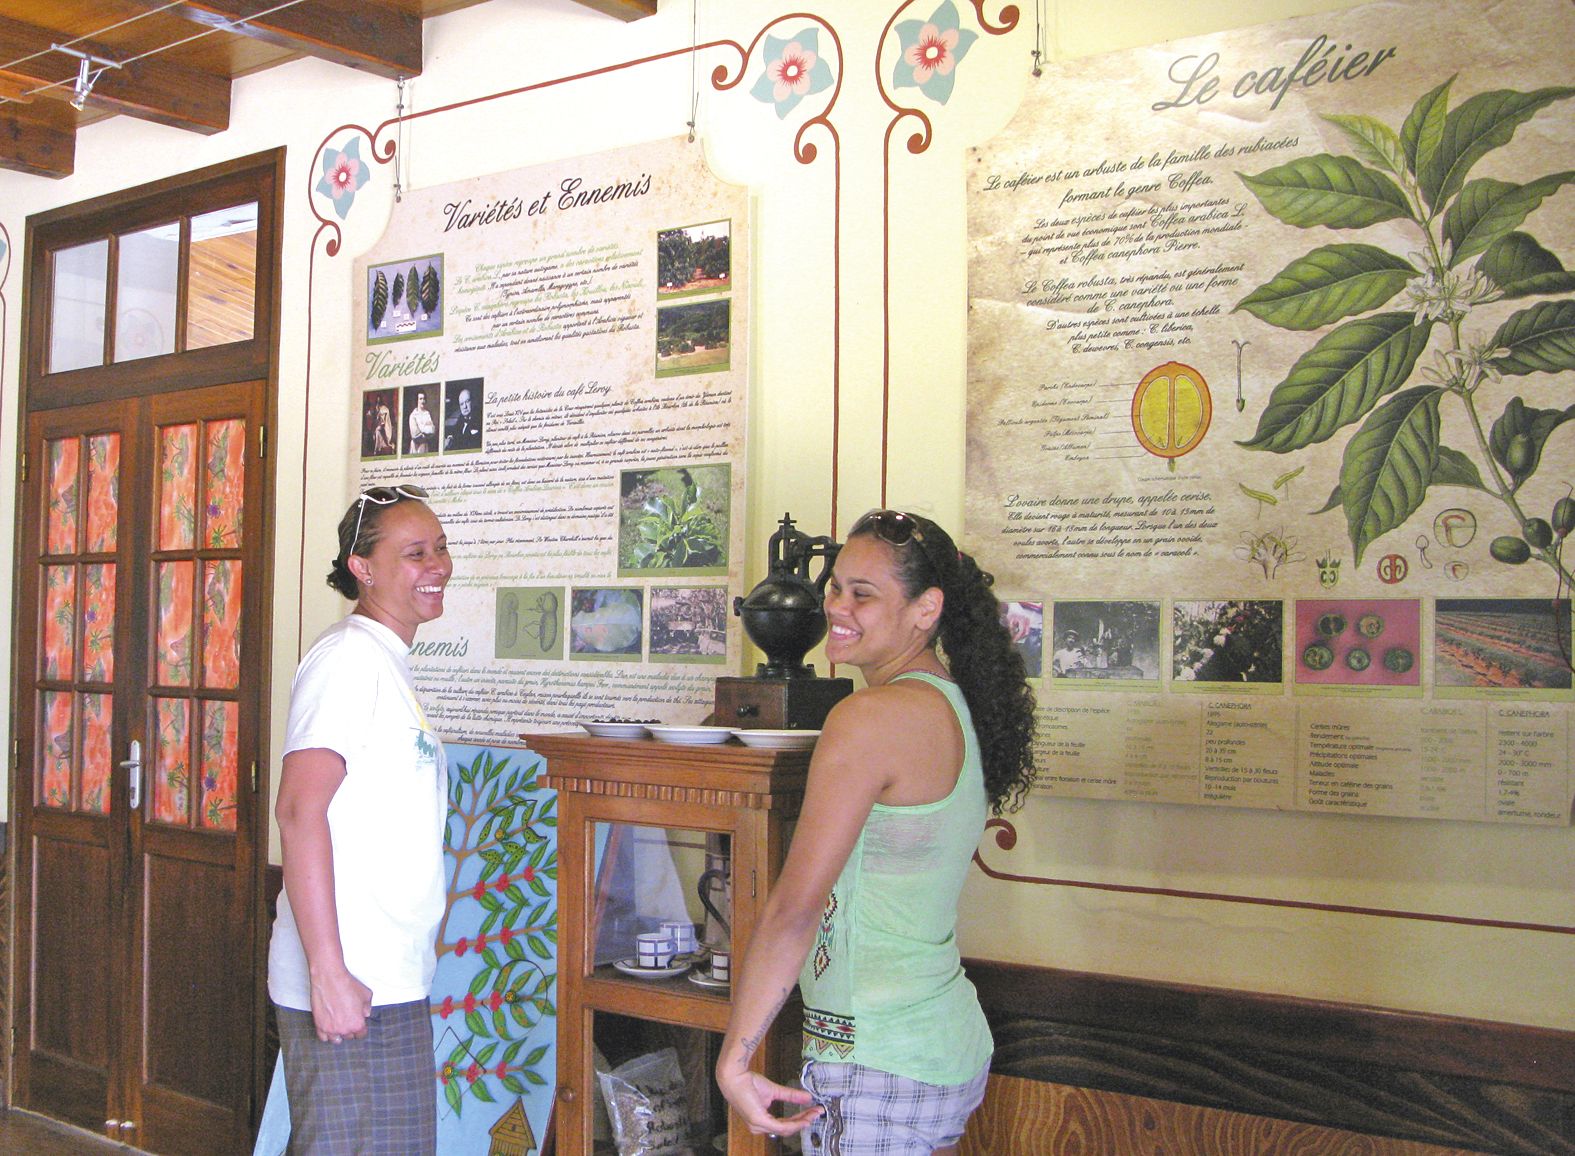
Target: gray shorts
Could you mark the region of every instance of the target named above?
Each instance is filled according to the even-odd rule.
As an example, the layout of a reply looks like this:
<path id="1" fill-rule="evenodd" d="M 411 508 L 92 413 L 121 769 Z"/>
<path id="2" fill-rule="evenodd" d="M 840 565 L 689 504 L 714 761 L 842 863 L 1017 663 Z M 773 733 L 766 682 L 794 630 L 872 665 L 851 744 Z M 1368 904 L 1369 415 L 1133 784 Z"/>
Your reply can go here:
<path id="1" fill-rule="evenodd" d="M 404 1004 L 375 1006 L 367 1022 L 368 1036 L 328 1045 L 317 1038 L 311 1013 L 275 1006 L 284 1061 L 291 1122 L 290 1156 L 431 1156 L 436 1147 L 436 1083 L 430 1002 L 422 1000 Z"/>
<path id="2" fill-rule="evenodd" d="M 968 1117 L 983 1099 L 989 1072 L 988 1064 L 971 1080 L 958 1085 L 931 1085 L 861 1065 L 809 1061 L 804 1064 L 801 1082 L 825 1113 L 802 1133 L 805 1156 L 929 1156 L 934 1150 L 958 1143 L 964 1132 Z"/>

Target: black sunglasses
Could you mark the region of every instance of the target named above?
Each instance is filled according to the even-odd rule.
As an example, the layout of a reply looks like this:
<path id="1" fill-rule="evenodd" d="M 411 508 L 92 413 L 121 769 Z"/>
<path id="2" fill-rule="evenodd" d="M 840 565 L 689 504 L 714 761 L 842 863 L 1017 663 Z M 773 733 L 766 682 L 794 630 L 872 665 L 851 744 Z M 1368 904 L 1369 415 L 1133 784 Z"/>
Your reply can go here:
<path id="1" fill-rule="evenodd" d="M 850 537 L 870 531 L 879 539 L 891 545 L 901 547 L 911 542 L 915 543 L 928 561 L 938 577 L 944 577 L 947 572 L 927 543 L 925 533 L 915 517 L 904 512 L 888 509 L 871 510 L 856 520 L 849 532 Z"/>
<path id="2" fill-rule="evenodd" d="M 411 484 L 399 484 L 391 486 L 373 486 L 359 494 L 357 499 L 358 507 L 356 526 L 351 541 L 352 551 L 359 538 L 359 532 L 367 504 L 370 503 L 381 506 L 391 505 L 407 499 L 422 500 L 428 498 L 428 492 L 422 487 Z"/>

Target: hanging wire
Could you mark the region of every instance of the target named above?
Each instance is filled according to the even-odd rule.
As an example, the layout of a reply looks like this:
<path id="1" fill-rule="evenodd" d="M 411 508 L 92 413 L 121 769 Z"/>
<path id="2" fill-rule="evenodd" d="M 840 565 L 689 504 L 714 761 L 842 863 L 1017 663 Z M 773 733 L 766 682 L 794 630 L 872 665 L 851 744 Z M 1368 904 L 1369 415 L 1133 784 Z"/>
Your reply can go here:
<path id="1" fill-rule="evenodd" d="M 1046 0 L 1035 0 L 1035 17 L 1036 21 L 1034 47 L 1032 51 L 1033 66 L 1031 71 L 1032 77 L 1039 78 L 1043 72 L 1043 63 L 1046 55 L 1045 6 Z"/>
<path id="2" fill-rule="evenodd" d="M 220 32 L 229 32 L 240 26 L 301 4 L 305 0 L 283 0 L 278 4 L 246 17 L 227 20 L 186 37 L 115 62 L 115 67 L 123 67 Z M 57 47 L 65 48 L 102 35 L 138 20 L 181 5 L 186 0 L 172 0 L 161 6 L 81 35 L 60 45 L 39 51 L 0 66 L 0 72 L 5 72 L 17 65 L 55 51 Z M 43 84 L 22 93 L 21 97 L 30 97 L 53 89 L 74 86 L 78 78 L 74 75 L 64 80 Z M 16 98 L 0 97 L 0 104 L 16 102 Z"/>
<path id="3" fill-rule="evenodd" d="M 690 117 L 687 122 L 690 127 L 690 144 L 695 143 L 695 121 L 699 119 L 699 88 L 695 78 L 699 54 L 699 0 L 690 0 Z"/>
<path id="4" fill-rule="evenodd" d="M 404 118 L 406 78 L 401 73 L 396 80 L 397 89 L 396 106 L 396 137 L 393 161 L 393 184 L 394 199 L 397 204 L 402 201 L 403 184 L 402 179 L 402 155 L 404 151 L 406 126 Z"/>

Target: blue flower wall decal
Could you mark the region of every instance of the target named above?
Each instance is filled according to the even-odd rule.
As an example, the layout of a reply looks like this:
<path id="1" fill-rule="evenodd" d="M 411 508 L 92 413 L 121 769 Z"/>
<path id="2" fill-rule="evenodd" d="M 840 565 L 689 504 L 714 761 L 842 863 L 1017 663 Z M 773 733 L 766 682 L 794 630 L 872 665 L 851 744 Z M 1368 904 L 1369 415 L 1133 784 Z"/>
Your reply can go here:
<path id="1" fill-rule="evenodd" d="M 788 40 L 766 35 L 764 48 L 765 70 L 751 90 L 751 95 L 762 102 L 773 102 L 779 119 L 785 118 L 804 96 L 824 90 L 833 84 L 834 78 L 829 66 L 818 54 L 818 34 L 815 28 L 807 28 Z"/>
<path id="2" fill-rule="evenodd" d="M 910 20 L 895 25 L 901 51 L 893 72 L 893 88 L 917 87 L 928 97 L 944 105 L 949 98 L 955 82 L 954 69 L 978 37 L 976 32 L 961 29 L 957 11 L 951 0 L 944 0 L 928 21 Z"/>
<path id="3" fill-rule="evenodd" d="M 329 198 L 336 214 L 341 220 L 345 219 L 353 203 L 356 192 L 371 178 L 369 169 L 359 156 L 360 138 L 353 135 L 341 149 L 327 148 L 323 152 L 322 174 L 315 188 L 318 193 Z"/>

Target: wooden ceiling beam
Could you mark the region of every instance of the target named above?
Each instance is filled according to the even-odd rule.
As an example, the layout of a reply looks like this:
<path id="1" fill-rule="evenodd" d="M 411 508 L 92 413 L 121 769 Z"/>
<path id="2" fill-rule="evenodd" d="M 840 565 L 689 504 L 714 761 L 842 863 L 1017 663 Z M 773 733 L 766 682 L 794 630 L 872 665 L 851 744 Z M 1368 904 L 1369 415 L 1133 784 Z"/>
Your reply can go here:
<path id="1" fill-rule="evenodd" d="M 631 22 L 649 16 L 655 15 L 657 10 L 657 0 L 575 0 L 583 6 L 627 22 Z"/>
<path id="2" fill-rule="evenodd" d="M 230 82 L 227 78 L 163 62 L 154 57 L 118 68 L 103 68 L 88 99 L 93 106 L 114 113 L 121 113 L 206 135 L 222 132 L 230 126 Z M 40 94 L 60 100 L 69 100 L 73 86 L 62 81 L 76 76 L 78 59 L 62 53 L 49 51 L 50 45 L 69 39 L 58 32 L 0 16 L 0 60 L 9 61 L 4 77 L 32 89 L 55 84 Z M 99 59 L 116 60 L 132 54 L 89 41 L 77 40 L 71 46 Z"/>
<path id="3" fill-rule="evenodd" d="M 40 102 L 26 106 L 13 103 L 0 104 L 0 168 L 57 179 L 70 176 L 74 170 L 75 140 L 75 124 L 69 110 L 52 102 Z"/>
<path id="4" fill-rule="evenodd" d="M 278 6 L 278 0 L 192 0 L 168 11 L 209 27 L 227 26 L 231 32 L 341 65 L 356 68 L 391 79 L 417 77 L 422 71 L 422 21 L 420 16 L 367 0 L 309 0 L 260 16 Z M 150 10 L 163 7 L 165 0 L 130 0 L 134 5 Z"/>

